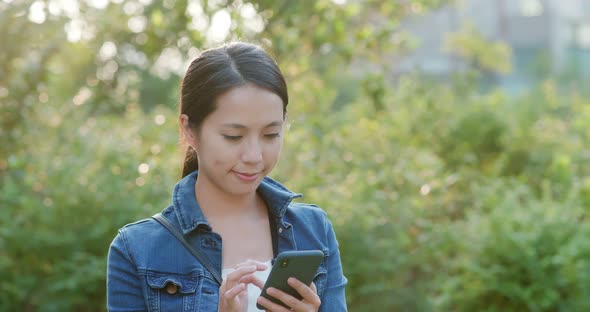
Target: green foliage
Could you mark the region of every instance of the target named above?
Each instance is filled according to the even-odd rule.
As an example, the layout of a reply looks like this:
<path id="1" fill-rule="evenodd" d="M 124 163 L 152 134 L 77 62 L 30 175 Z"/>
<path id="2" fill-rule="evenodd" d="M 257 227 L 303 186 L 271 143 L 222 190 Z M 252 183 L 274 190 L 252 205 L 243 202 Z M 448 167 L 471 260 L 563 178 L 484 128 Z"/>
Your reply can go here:
<path id="1" fill-rule="evenodd" d="M 128 222 L 149 216 L 167 206 L 172 188 L 179 177 L 183 149 L 178 146 L 176 107 L 181 70 L 165 60 L 187 61 L 199 50 L 217 43 L 206 36 L 213 15 L 226 9 L 235 25 L 226 39 L 240 38 L 261 43 L 279 60 L 290 87 L 289 126 L 281 161 L 272 175 L 292 189 L 305 194 L 304 201 L 317 203 L 329 213 L 339 240 L 345 273 L 349 280 L 347 296 L 350 311 L 584 311 L 590 309 L 590 247 L 588 243 L 590 203 L 590 104 L 585 94 L 547 79 L 522 96 L 510 97 L 498 90 L 478 92 L 478 82 L 482 75 L 510 70 L 510 52 L 500 43 L 489 43 L 471 28 L 450 36 L 449 48 L 470 62 L 472 69 L 443 83 L 421 75 L 408 75 L 394 82 L 390 80 L 391 57 L 410 51 L 415 41 L 397 27 L 401 19 L 446 4 L 433 0 L 347 2 L 341 5 L 326 1 L 194 1 L 110 2 L 102 10 L 80 1 L 90 35 L 70 42 L 61 30 L 73 20 L 66 14 L 48 14 L 44 24 L 27 21 L 28 2 L 0 2 L 0 38 L 11 45 L 0 45 L 0 311 L 99 311 L 104 309 L 106 252 L 116 230 Z M 133 17 L 146 19 L 145 28 L 132 30 Z M 255 13 L 242 14 L 248 5 Z"/>
<path id="2" fill-rule="evenodd" d="M 449 268 L 450 278 L 442 284 L 441 297 L 442 306 L 450 310 L 469 311 L 583 311 L 590 307 L 587 282 L 590 272 L 590 262 L 587 257 L 590 252 L 590 245 L 585 242 L 590 229 L 587 222 L 583 221 L 587 214 L 576 201 L 556 202 L 550 198 L 536 199 L 532 191 L 520 183 L 506 183 L 506 185 L 496 185 L 481 187 L 485 193 L 494 192 L 493 205 L 480 207 L 490 212 L 483 214 L 477 210 L 470 212 L 463 222 L 457 224 L 457 230 L 470 239 L 459 241 L 458 249 L 462 252 Z"/>
<path id="3" fill-rule="evenodd" d="M 582 241 L 587 232 L 587 156 L 581 156 L 587 134 L 585 129 L 575 128 L 574 124 L 589 124 L 588 116 L 572 113 L 586 106 L 574 97 L 555 95 L 563 106 L 551 104 L 553 95 L 549 82 L 526 96 L 510 100 L 499 92 L 462 94 L 453 92 L 455 87 L 421 81 L 409 83 L 409 79 L 386 95 L 384 109 L 376 113 L 363 97 L 328 119 L 317 116 L 324 123 L 323 132 L 294 124 L 288 134 L 287 152 L 282 161 L 281 176 L 297 189 L 306 189 L 306 199 L 325 207 L 337 226 L 344 266 L 350 282 L 348 297 L 350 309 L 354 311 L 373 311 L 380 306 L 395 311 L 522 311 L 584 310 L 590 302 L 587 298 L 588 246 Z M 539 124 L 544 124 L 550 131 L 538 131 Z M 313 140 L 321 134 L 321 141 Z"/>
<path id="4" fill-rule="evenodd" d="M 168 174 L 180 170 L 177 163 L 170 161 L 170 155 L 163 155 L 162 150 L 175 150 L 177 141 L 173 113 L 145 115 L 136 108 L 130 110 L 121 118 L 92 118 L 85 120 L 77 116 L 55 127 L 31 127 L 30 131 L 37 135 L 22 143 L 29 144 L 27 152 L 9 156 L 6 174 L 2 176 L 0 196 L 2 220 L 0 246 L 2 281 L 0 285 L 0 311 L 15 311 L 23 308 L 42 311 L 103 310 L 105 299 L 105 286 L 106 251 L 118 227 L 163 208 L 169 203 L 170 189 L 178 176 Z M 153 120 L 158 116 L 169 120 L 160 126 Z M 44 140 L 41 131 L 53 132 L 50 140 Z M 138 169 L 139 164 L 147 164 L 148 171 Z"/>
<path id="5" fill-rule="evenodd" d="M 462 57 L 469 61 L 471 65 L 480 70 L 501 73 L 509 73 L 511 69 L 510 57 L 511 53 L 509 46 L 501 42 L 490 42 L 484 38 L 482 34 L 477 31 L 473 25 L 469 24 L 463 27 L 459 32 L 450 34 L 446 39 L 446 50 Z"/>

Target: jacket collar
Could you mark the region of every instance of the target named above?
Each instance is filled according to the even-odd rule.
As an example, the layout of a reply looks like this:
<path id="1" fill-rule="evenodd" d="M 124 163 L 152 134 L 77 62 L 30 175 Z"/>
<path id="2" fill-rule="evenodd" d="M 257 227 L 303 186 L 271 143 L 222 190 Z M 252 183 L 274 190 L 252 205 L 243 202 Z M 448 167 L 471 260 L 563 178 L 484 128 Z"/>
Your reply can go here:
<path id="1" fill-rule="evenodd" d="M 180 226 L 184 234 L 186 234 L 201 226 L 210 232 L 211 226 L 207 221 L 196 199 L 195 191 L 195 187 L 198 171 L 194 171 L 179 181 L 176 185 L 173 192 L 173 201 Z M 292 192 L 278 182 L 269 177 L 265 177 L 261 182 L 257 190 L 269 207 L 269 212 L 277 219 L 282 218 L 288 206 L 293 199 L 301 197 L 302 194 Z"/>

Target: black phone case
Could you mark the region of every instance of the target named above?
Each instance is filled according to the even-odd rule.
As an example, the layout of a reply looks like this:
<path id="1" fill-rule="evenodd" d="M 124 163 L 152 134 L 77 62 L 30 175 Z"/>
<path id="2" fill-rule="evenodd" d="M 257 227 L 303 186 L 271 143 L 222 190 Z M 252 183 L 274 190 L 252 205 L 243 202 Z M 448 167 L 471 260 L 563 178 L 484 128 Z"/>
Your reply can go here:
<path id="1" fill-rule="evenodd" d="M 285 304 L 266 293 L 266 288 L 273 287 L 279 289 L 298 299 L 303 299 L 297 291 L 287 284 L 287 280 L 290 276 L 296 278 L 307 285 L 311 284 L 318 268 L 324 256 L 323 252 L 319 250 L 308 250 L 306 251 L 288 251 L 280 253 L 277 257 L 272 268 L 268 278 L 261 292 L 261 296 L 266 298 L 273 302 L 288 308 Z M 257 303 L 259 310 L 264 308 Z"/>

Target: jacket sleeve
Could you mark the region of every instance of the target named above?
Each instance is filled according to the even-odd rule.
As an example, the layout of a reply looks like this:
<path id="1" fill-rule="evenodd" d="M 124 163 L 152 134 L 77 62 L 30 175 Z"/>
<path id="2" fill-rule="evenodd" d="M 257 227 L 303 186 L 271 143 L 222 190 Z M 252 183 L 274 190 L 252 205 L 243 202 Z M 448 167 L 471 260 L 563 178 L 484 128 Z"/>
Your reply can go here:
<path id="1" fill-rule="evenodd" d="M 116 312 L 121 311 L 147 311 L 141 288 L 140 279 L 137 273 L 136 267 L 129 252 L 127 241 L 124 230 L 120 230 L 118 234 L 113 241 L 108 252 L 107 277 L 107 307 L 108 311 Z"/>
<path id="2" fill-rule="evenodd" d="M 347 280 L 343 273 L 340 257 L 340 253 L 338 247 L 338 243 L 331 223 L 326 216 L 324 223 L 325 223 L 326 236 L 329 249 L 329 253 L 327 265 L 327 285 L 325 290 L 321 299 L 322 303 L 319 310 L 320 312 L 343 311 L 347 311 L 345 292 L 345 287 L 347 284 Z"/>

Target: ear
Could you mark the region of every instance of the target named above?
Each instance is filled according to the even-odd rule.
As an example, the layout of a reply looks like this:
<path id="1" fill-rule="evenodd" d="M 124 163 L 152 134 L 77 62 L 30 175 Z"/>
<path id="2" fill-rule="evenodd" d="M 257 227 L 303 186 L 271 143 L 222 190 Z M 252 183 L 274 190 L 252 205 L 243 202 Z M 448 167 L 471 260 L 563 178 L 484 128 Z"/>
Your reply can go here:
<path id="1" fill-rule="evenodd" d="M 185 143 L 197 150 L 197 141 L 196 136 L 194 131 L 191 127 L 189 123 L 189 117 L 185 114 L 181 114 L 179 117 L 179 123 L 182 133 L 182 137 Z"/>

